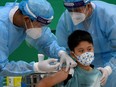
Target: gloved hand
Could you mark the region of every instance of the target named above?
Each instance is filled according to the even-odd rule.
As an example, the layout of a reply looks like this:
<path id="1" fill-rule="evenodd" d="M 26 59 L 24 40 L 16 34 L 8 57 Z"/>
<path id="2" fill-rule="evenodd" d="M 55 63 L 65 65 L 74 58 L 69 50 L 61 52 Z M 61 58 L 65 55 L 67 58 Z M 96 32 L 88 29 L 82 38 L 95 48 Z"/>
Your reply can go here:
<path id="1" fill-rule="evenodd" d="M 39 62 L 34 63 L 34 70 L 36 73 L 39 72 L 49 72 L 56 71 L 58 68 L 60 64 L 61 63 L 57 63 L 57 59 L 52 59 L 54 58 L 50 59 Z M 54 63 L 54 65 L 49 64 L 51 63 Z"/>
<path id="2" fill-rule="evenodd" d="M 103 68 L 101 67 L 97 68 L 103 73 L 103 76 L 101 78 L 101 85 L 104 86 L 105 85 L 109 75 L 112 73 L 112 70 L 110 66 L 107 66 Z"/>
<path id="3" fill-rule="evenodd" d="M 60 58 L 60 67 L 62 67 L 62 64 L 65 63 L 66 63 L 66 73 L 68 71 L 69 67 L 71 68 L 76 66 L 77 64 L 66 52 L 61 50 L 61 52 L 60 50 L 58 54 Z"/>

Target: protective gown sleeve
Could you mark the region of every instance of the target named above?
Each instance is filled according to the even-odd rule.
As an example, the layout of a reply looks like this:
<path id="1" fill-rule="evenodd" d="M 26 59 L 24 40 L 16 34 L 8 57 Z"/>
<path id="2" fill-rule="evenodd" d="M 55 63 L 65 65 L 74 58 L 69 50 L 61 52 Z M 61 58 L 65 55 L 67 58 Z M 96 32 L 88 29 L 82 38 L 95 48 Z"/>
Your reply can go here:
<path id="1" fill-rule="evenodd" d="M 115 69 L 116 69 L 116 15 L 114 16 L 109 17 L 109 20 L 107 22 L 105 30 L 106 29 L 105 33 L 106 31 L 106 37 L 108 38 L 108 42 L 111 48 L 111 53 L 112 57 L 108 63 L 105 64 L 108 65 L 114 70 Z"/>
<path id="2" fill-rule="evenodd" d="M 58 57 L 58 53 L 60 50 L 64 50 L 65 52 L 65 48 L 64 47 L 60 47 L 57 42 L 56 36 L 52 33 L 49 27 L 43 27 L 42 30 L 42 36 L 37 39 L 33 39 L 28 36 L 26 37 L 26 41 L 27 41 L 34 47 L 40 52 L 38 53 L 42 53 L 50 57 L 56 58 L 60 58 Z"/>
<path id="3" fill-rule="evenodd" d="M 70 29 L 70 27 L 72 26 L 68 25 L 66 18 L 67 20 L 67 16 L 65 15 L 66 13 L 67 12 L 63 13 L 58 22 L 57 28 L 56 29 L 56 33 L 57 41 L 59 45 L 65 47 L 67 52 L 70 53 L 69 49 L 67 45 L 67 41 L 69 34 L 70 32 L 71 34 Z M 67 34 L 67 32 L 68 32 L 68 33 Z"/>
<path id="4" fill-rule="evenodd" d="M 31 63 L 30 64 L 23 61 L 17 61 L 19 62 L 11 61 L 10 63 L 8 59 L 9 55 L 8 40 L 8 28 L 6 28 L 5 24 L 2 22 L 0 22 L 1 27 L 0 28 L 0 76 L 7 76 L 22 75 L 29 74 L 34 72 L 33 67 L 33 62 Z"/>

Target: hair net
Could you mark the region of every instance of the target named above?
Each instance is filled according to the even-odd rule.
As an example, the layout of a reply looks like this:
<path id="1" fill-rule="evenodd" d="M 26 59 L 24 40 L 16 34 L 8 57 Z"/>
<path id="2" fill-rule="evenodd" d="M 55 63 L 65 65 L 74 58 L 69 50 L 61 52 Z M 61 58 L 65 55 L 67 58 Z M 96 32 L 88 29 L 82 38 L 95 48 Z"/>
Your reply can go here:
<path id="1" fill-rule="evenodd" d="M 70 9 L 71 8 L 80 7 L 85 5 L 89 3 L 91 0 L 64 0 L 64 5 L 65 7 Z"/>
<path id="2" fill-rule="evenodd" d="M 40 20 L 44 21 L 45 20 L 49 20 L 49 21 L 54 18 L 53 17 L 54 12 L 53 9 L 51 5 L 48 1 L 44 0 L 22 0 L 19 4 L 19 9 L 22 11 L 23 15 L 27 15 L 28 16 L 33 20 L 37 19 Z"/>

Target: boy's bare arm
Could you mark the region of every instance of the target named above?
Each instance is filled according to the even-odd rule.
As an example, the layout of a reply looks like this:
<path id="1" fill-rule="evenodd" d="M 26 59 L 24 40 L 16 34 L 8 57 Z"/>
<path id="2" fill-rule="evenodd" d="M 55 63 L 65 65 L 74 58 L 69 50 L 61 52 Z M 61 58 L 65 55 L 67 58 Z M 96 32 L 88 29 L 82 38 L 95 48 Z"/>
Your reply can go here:
<path id="1" fill-rule="evenodd" d="M 67 79 L 69 70 L 68 72 L 65 72 L 65 69 L 63 69 L 54 74 L 50 76 L 44 78 L 35 86 L 38 87 L 51 87 Z"/>

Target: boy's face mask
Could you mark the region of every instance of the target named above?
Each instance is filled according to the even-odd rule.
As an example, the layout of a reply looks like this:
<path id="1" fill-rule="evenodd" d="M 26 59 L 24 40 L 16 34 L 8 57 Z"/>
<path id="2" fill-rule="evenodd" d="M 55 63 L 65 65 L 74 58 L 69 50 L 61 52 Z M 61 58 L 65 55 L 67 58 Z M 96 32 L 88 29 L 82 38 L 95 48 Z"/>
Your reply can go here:
<path id="1" fill-rule="evenodd" d="M 76 57 L 78 62 L 85 66 L 87 66 L 91 64 L 94 59 L 94 53 L 92 52 L 86 52 L 84 53 L 79 56 L 78 56 L 74 54 Z"/>

